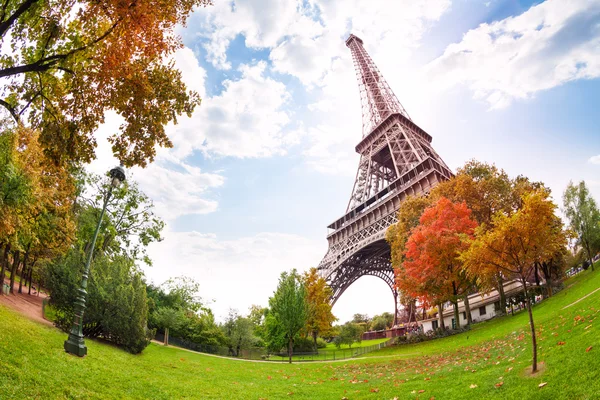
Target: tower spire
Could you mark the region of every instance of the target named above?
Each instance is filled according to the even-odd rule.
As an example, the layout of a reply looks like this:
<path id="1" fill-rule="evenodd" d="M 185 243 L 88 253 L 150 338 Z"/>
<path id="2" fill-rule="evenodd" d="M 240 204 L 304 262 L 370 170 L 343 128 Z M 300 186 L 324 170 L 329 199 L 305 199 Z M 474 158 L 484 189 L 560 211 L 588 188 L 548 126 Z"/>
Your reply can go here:
<path id="1" fill-rule="evenodd" d="M 346 41 L 346 46 L 350 48 L 356 72 L 360 92 L 362 113 L 363 137 L 367 135 L 381 122 L 390 115 L 394 113 L 398 113 L 410 119 L 409 115 L 398 100 L 386 81 L 369 55 L 363 47 L 363 41 L 352 33 Z"/>

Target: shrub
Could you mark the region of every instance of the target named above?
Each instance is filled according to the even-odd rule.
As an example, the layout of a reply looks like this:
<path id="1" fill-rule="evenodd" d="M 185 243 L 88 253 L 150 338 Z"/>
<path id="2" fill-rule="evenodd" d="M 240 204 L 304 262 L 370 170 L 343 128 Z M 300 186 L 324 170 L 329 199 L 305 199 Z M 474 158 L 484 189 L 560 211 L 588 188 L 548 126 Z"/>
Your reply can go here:
<path id="1" fill-rule="evenodd" d="M 327 342 L 323 339 L 319 337 L 318 339 L 317 337 L 317 348 L 319 349 L 326 348 L 327 346 Z"/>
<path id="2" fill-rule="evenodd" d="M 147 317 L 148 313 L 146 291 L 142 276 L 131 259 L 121 256 L 109 257 L 101 255 L 96 257 L 91 267 L 84 317 L 84 335 L 89 336 L 100 336 L 123 347 L 131 353 L 139 353 L 147 346 L 154 335 L 153 331 L 147 329 Z M 57 311 L 56 325 L 66 331 L 70 329 L 74 315 L 73 308 L 81 280 L 82 254 L 73 249 L 68 255 L 49 264 L 46 270 L 46 284 L 51 293 L 51 303 Z"/>
<path id="3" fill-rule="evenodd" d="M 314 343 L 312 339 L 312 338 L 295 337 L 293 345 L 293 349 L 294 353 L 305 353 L 314 352 Z"/>
<path id="4" fill-rule="evenodd" d="M 468 331 L 471 327 L 467 326 L 456 329 L 446 329 L 438 328 L 433 331 L 429 331 L 426 333 L 421 332 L 411 333 L 404 336 L 400 336 L 396 338 L 395 343 L 397 345 L 409 344 L 418 343 L 430 340 L 441 338 Z"/>

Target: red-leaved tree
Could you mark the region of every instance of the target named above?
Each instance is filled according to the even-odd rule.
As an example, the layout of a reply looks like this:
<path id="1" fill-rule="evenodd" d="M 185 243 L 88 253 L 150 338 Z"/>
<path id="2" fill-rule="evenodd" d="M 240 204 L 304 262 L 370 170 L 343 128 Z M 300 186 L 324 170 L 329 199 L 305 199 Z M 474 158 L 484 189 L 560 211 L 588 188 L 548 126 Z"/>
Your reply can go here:
<path id="1" fill-rule="evenodd" d="M 464 203 L 454 203 L 442 196 L 435 204 L 424 211 L 420 219 L 420 223 L 412 232 L 407 242 L 405 253 L 406 259 L 404 263 L 405 273 L 415 284 L 410 290 L 412 295 L 424 302 L 431 304 L 438 304 L 450 300 L 454 306 L 454 315 L 457 328 L 459 324 L 458 299 L 467 294 L 470 283 L 469 279 L 463 271 L 462 264 L 459 259 L 459 254 L 467 249 L 477 224 L 471 217 L 471 210 Z"/>

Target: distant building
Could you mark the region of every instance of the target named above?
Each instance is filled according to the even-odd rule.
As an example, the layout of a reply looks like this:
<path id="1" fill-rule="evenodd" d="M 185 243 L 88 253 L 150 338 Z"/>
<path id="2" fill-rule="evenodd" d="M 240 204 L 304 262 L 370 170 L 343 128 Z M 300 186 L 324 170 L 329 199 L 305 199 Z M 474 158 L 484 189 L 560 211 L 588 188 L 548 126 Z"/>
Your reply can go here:
<path id="1" fill-rule="evenodd" d="M 500 295 L 496 289 L 488 294 L 482 296 L 479 292 L 469 296 L 469 302 L 471 314 L 473 322 L 478 322 L 490 319 L 497 315 L 497 311 L 500 307 Z M 445 303 L 443 314 L 445 326 L 449 328 L 456 328 L 454 317 L 454 310 L 451 303 Z M 522 283 L 518 281 L 509 281 L 504 284 L 506 299 L 517 293 L 523 292 Z M 439 319 L 437 313 L 434 317 L 418 321 L 422 328 L 423 333 L 439 328 Z M 467 317 L 464 304 L 461 300 L 458 304 L 459 312 L 459 320 L 460 326 L 465 326 L 467 322 Z"/>

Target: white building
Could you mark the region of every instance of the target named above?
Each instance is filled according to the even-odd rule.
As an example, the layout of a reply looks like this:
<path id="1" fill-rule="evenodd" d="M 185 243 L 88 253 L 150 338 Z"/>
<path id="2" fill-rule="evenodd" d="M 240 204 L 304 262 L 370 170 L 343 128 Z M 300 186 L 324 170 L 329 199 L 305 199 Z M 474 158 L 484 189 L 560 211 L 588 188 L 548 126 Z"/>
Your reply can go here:
<path id="1" fill-rule="evenodd" d="M 469 296 L 469 302 L 471 315 L 473 322 L 478 322 L 490 319 L 496 316 L 497 310 L 500 306 L 500 297 L 498 291 L 494 290 L 488 294 L 484 295 L 477 293 Z M 454 310 L 451 303 L 445 303 L 443 313 L 445 326 L 451 328 L 455 328 L 454 319 Z M 435 317 L 419 321 L 419 323 L 422 327 L 423 332 L 427 332 L 439 328 L 439 319 L 436 312 Z M 522 291 L 522 283 L 518 281 L 511 281 L 504 284 L 504 290 L 507 298 L 514 294 Z M 468 323 L 463 300 L 458 303 L 459 313 L 459 320 L 460 326 L 464 326 Z"/>

